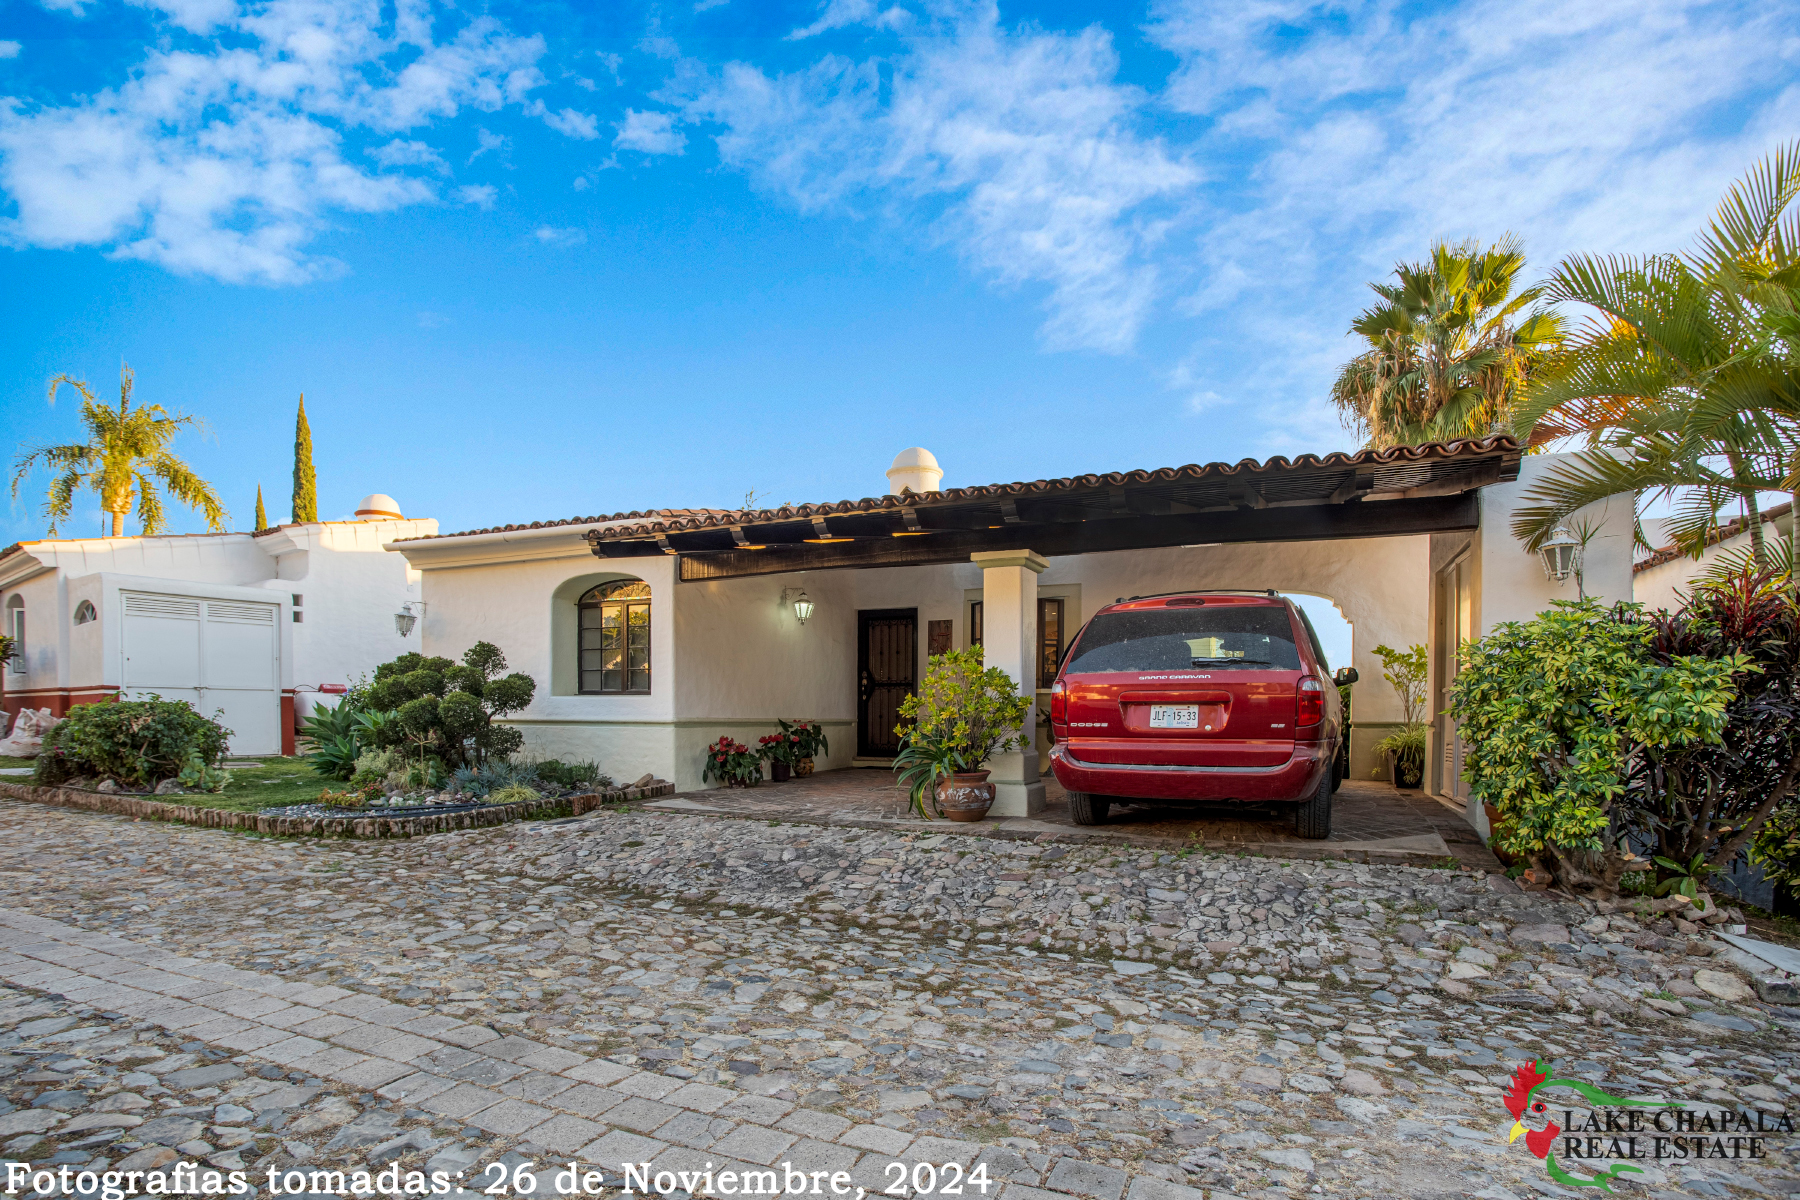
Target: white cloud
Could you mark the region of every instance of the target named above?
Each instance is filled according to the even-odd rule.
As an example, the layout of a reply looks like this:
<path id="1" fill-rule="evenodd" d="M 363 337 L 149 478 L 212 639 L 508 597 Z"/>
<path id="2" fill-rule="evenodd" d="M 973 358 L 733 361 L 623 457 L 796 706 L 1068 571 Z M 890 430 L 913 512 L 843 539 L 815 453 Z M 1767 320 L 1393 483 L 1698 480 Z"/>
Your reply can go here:
<path id="1" fill-rule="evenodd" d="M 505 136 L 493 133 L 484 127 L 477 129 L 477 147 L 470 155 L 465 165 L 471 164 L 485 154 L 498 151 L 504 153 L 510 152 L 511 142 Z"/>
<path id="2" fill-rule="evenodd" d="M 674 127 L 675 114 L 663 112 L 627 110 L 623 121 L 616 126 L 618 132 L 613 144 L 616 149 L 633 150 L 652 155 L 681 155 L 686 145 L 686 136 Z"/>
<path id="3" fill-rule="evenodd" d="M 1170 251 L 1192 263 L 1197 279 L 1182 309 L 1228 323 L 1222 332 L 1240 345 L 1270 338 L 1288 347 L 1277 361 L 1257 361 L 1255 392 L 1293 398 L 1271 426 L 1322 438 L 1335 423 L 1321 399 L 1338 364 L 1355 351 L 1340 335 L 1366 300 L 1365 283 L 1424 253 L 1433 238 L 1523 236 L 1538 274 L 1573 250 L 1640 252 L 1683 248 L 1732 177 L 1790 133 L 1800 115 L 1800 89 L 1791 85 L 1793 41 L 1781 9 L 1697 0 L 1559 0 L 1527 10 L 1503 0 L 1418 9 L 1388 0 L 1272 0 L 1234 7 L 1203 0 L 1158 0 L 1147 32 L 1181 61 L 1161 100 L 1203 122 L 1196 147 L 1216 176 L 1203 236 Z M 1267 448 L 1284 448 L 1290 435 L 1271 435 Z M 1237 381 L 1221 381 L 1221 391 L 1243 392 Z"/>
<path id="4" fill-rule="evenodd" d="M 441 173 L 448 173 L 449 167 L 435 149 L 423 142 L 397 139 L 368 152 L 382 167 L 393 168 L 411 166 L 426 167 Z"/>
<path id="5" fill-rule="evenodd" d="M 539 243 L 547 246 L 560 247 L 569 247 L 581 244 L 587 240 L 585 232 L 575 228 L 559 228 L 545 225 L 534 230 L 533 235 Z"/>
<path id="6" fill-rule="evenodd" d="M 573 182 L 572 186 L 574 191 L 585 191 L 591 186 L 589 180 L 584 176 L 578 176 Z"/>
<path id="7" fill-rule="evenodd" d="M 598 122 L 596 117 L 567 107 L 557 112 L 551 112 L 540 105 L 534 115 L 539 115 L 546 125 L 555 131 L 579 140 L 592 140 L 598 137 Z"/>
<path id="8" fill-rule="evenodd" d="M 904 53 L 885 61 L 827 55 L 805 71 L 772 77 L 744 64 L 729 64 L 689 99 L 689 117 L 720 123 L 719 153 L 764 186 L 785 193 L 804 211 L 882 209 L 918 224 L 936 239 L 954 246 L 981 272 L 1002 285 L 1046 287 L 1045 345 L 1119 352 L 1129 349 L 1165 286 L 1154 257 L 1201 175 L 1185 158 L 1142 130 L 1146 97 L 1115 79 L 1118 63 L 1109 34 L 1095 27 L 1074 34 L 1003 28 L 992 5 L 981 5 L 946 23 L 908 36 Z"/>
<path id="9" fill-rule="evenodd" d="M 786 36 L 790 40 L 806 39 L 827 31 L 859 25 L 894 28 L 904 25 L 910 18 L 910 14 L 896 4 L 882 11 L 874 0 L 826 0 L 819 17 L 811 24 L 791 32 Z"/>
<path id="10" fill-rule="evenodd" d="M 0 40 L 0 59 L 9 59 L 16 58 L 21 54 L 22 46 L 20 42 L 12 40 Z"/>
<path id="11" fill-rule="evenodd" d="M 456 200 L 462 203 L 474 205 L 485 211 L 493 209 L 497 195 L 497 189 L 492 185 L 466 185 L 456 188 L 452 194 Z"/>
<path id="12" fill-rule="evenodd" d="M 309 257 L 304 246 L 331 212 L 381 212 L 429 200 L 434 189 L 424 181 L 394 173 L 369 174 L 346 160 L 341 143 L 366 131 L 396 134 L 462 111 L 524 104 L 541 79 L 535 65 L 544 49 L 541 38 L 513 36 L 493 18 L 475 17 L 446 41 L 435 41 L 425 9 L 405 0 L 385 20 L 380 0 L 280 0 L 229 11 L 198 0 L 170 0 L 157 6 L 190 28 L 216 19 L 225 29 L 203 49 L 173 49 L 168 41 L 156 44 L 124 83 L 57 105 L 0 98 L 0 185 L 17 209 L 0 221 L 0 241 L 40 247 L 102 246 L 117 256 L 146 259 L 176 271 L 232 282 L 293 283 L 336 272 L 339 264 Z M 395 139 L 372 154 L 439 168 L 410 149 L 418 143 Z"/>

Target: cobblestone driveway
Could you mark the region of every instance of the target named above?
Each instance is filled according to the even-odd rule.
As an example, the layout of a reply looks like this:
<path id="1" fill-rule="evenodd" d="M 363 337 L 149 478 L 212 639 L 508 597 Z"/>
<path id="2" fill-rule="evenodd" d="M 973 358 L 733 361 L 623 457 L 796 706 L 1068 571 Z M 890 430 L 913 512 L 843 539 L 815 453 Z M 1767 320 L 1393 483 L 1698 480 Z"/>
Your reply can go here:
<path id="1" fill-rule="evenodd" d="M 1534 1056 L 1620 1095 L 1658 1095 L 1712 1108 L 1794 1108 L 1796 1013 L 1760 1004 L 1712 960 L 1705 938 L 1498 890 L 1481 874 L 927 836 L 636 812 L 393 843 L 294 843 L 5 803 L 0 814 L 0 1145 L 5 1157 L 86 1169 L 148 1169 L 184 1159 L 245 1171 L 264 1194 L 266 1171 L 384 1164 L 478 1175 L 481 1164 L 580 1160 L 617 1175 L 620 1162 L 653 1161 L 663 1170 L 844 1169 L 874 1197 L 891 1179 L 888 1162 L 984 1165 L 1003 1200 L 1220 1200 L 1237 1195 L 1506 1196 L 1561 1194 L 1521 1142 L 1508 1146 L 1501 1090 L 1515 1063 Z M 1792 1136 L 1775 1137 L 1763 1159 L 1651 1164 L 1621 1189 L 1657 1195 L 1795 1195 Z"/>

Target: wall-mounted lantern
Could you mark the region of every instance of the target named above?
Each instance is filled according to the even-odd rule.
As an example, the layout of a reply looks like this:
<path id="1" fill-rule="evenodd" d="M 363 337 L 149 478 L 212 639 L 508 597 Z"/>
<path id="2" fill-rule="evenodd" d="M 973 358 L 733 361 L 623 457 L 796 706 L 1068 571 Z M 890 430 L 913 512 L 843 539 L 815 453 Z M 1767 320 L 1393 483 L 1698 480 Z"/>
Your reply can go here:
<path id="1" fill-rule="evenodd" d="M 419 616 L 413 610 L 416 604 L 422 610 L 425 605 L 421 602 L 406 602 L 401 606 L 401 611 L 394 614 L 394 624 L 402 639 L 408 637 L 415 626 Z"/>
<path id="2" fill-rule="evenodd" d="M 1582 541 L 1565 525 L 1559 523 L 1539 547 L 1538 552 L 1548 580 L 1560 583 L 1579 573 L 1581 568 Z"/>
<path id="3" fill-rule="evenodd" d="M 783 588 L 781 595 L 781 602 L 784 606 L 791 603 L 796 620 L 803 626 L 811 617 L 815 606 L 803 589 Z"/>

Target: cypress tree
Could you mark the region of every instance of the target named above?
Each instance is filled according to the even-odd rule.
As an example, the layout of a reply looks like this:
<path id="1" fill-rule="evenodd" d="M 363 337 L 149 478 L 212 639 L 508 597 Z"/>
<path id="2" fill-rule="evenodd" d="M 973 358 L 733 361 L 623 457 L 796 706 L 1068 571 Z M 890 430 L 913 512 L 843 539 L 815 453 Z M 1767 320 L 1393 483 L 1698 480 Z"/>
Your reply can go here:
<path id="1" fill-rule="evenodd" d="M 304 406 L 304 394 L 300 398 L 296 428 L 292 510 L 295 523 L 317 521 L 316 479 L 312 456 L 312 440 Z"/>
<path id="2" fill-rule="evenodd" d="M 255 530 L 259 532 L 269 528 L 266 515 L 262 491 L 259 483 L 257 489 L 255 511 Z"/>

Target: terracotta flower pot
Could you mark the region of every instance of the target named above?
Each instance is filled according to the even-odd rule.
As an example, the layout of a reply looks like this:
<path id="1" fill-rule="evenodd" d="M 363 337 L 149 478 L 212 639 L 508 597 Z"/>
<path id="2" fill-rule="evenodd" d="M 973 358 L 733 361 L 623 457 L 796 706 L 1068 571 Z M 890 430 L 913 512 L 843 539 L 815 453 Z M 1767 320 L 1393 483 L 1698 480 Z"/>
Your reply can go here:
<path id="1" fill-rule="evenodd" d="M 810 756 L 798 760 L 793 767 L 793 776 L 797 778 L 803 778 L 811 776 L 814 770 L 814 761 Z"/>
<path id="2" fill-rule="evenodd" d="M 996 787 L 988 781 L 989 771 L 982 771 L 954 773 L 939 780 L 936 786 L 937 807 L 952 821 L 972 822 L 984 819 L 994 800 Z"/>
<path id="3" fill-rule="evenodd" d="M 787 782 L 791 776 L 791 769 L 790 764 L 773 760 L 770 764 L 770 781 L 776 783 Z"/>

